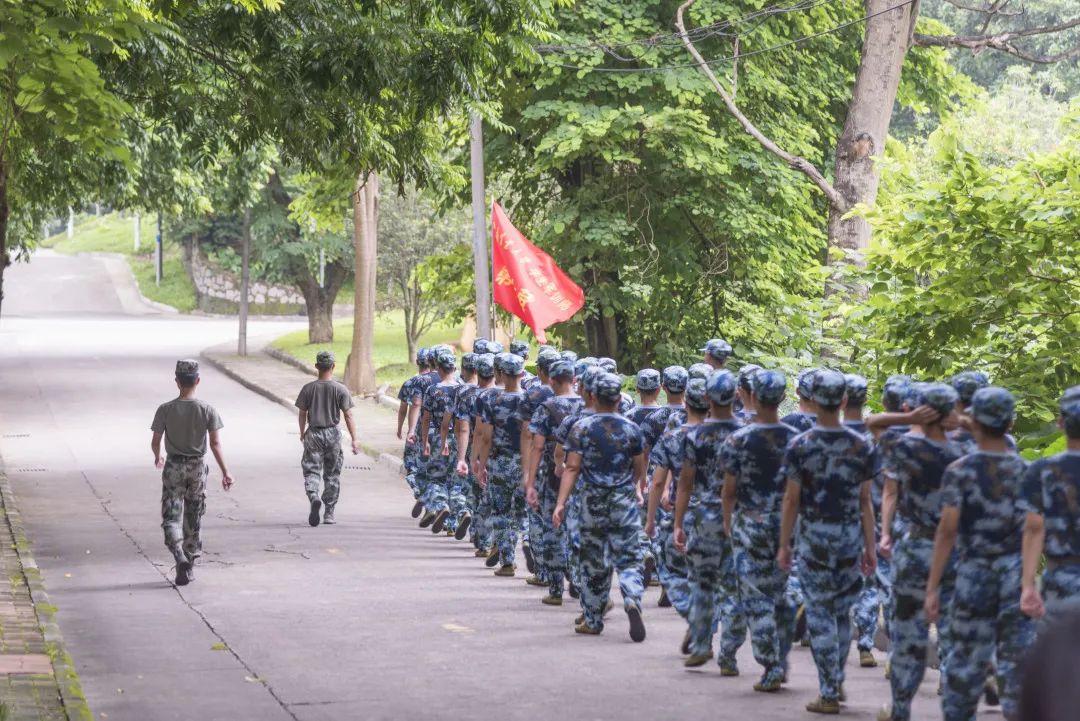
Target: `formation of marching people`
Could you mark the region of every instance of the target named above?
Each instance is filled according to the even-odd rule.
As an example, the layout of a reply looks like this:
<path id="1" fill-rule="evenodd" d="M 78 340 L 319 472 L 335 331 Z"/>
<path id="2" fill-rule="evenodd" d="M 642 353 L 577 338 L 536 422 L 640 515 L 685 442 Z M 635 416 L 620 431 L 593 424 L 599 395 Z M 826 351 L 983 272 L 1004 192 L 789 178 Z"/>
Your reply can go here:
<path id="1" fill-rule="evenodd" d="M 699 364 L 640 370 L 634 378 L 639 402 L 626 395 L 615 361 L 541 346 L 533 375 L 525 369 L 530 347 L 521 341 L 503 345 L 481 338 L 459 360 L 448 345 L 418 351 L 418 373 L 400 389 L 398 437 L 405 437 L 405 469 L 420 527 L 467 540 L 496 576 L 515 577 L 519 537 L 531 585 L 547 590 L 540 603 L 561 606 L 566 593 L 581 603 L 574 631 L 592 636 L 604 631 L 614 571 L 634 642 L 646 639 L 641 599 L 647 584 L 662 585 L 661 602 L 686 618 L 685 666 L 702 666 L 715 657 L 724 676 L 738 676 L 736 653 L 748 636 L 762 672 L 754 690 L 775 693 L 786 681 L 789 650 L 806 635 L 818 671 L 820 696 L 806 706 L 812 713 L 837 714 L 844 699 L 844 672 L 854 627 L 861 665 L 877 665 L 871 649 L 880 617 L 890 640 L 887 668 L 892 700 L 878 718 L 905 721 L 926 668 L 933 627 L 936 631 L 944 719 L 969 721 L 987 687 L 997 692 L 1006 718 L 1016 718 L 1020 656 L 1035 640 L 1038 619 L 1080 602 L 1080 385 L 1061 397 L 1059 422 L 1067 435 L 1068 451 L 1028 465 L 1017 453 L 1009 431 L 1014 418 L 1014 397 L 978 371 L 963 372 L 945 382 L 916 382 L 908 376 L 890 376 L 882 390 L 883 413 L 864 416 L 869 382 L 860 376 L 819 367 L 801 372 L 794 383 L 798 411 L 779 416 L 789 385 L 784 373 L 752 365 L 726 370 L 732 347 L 720 338 L 705 343 Z"/>
<path id="2" fill-rule="evenodd" d="M 682 649 L 688 668 L 716 660 L 723 676 L 739 676 L 736 654 L 748 636 L 761 673 L 753 689 L 773 693 L 785 684 L 792 644 L 809 643 L 818 674 L 819 696 L 806 706 L 813 713 L 837 714 L 844 699 L 844 672 L 854 629 L 861 666 L 877 665 L 871 650 L 880 617 L 890 644 L 886 666 L 892 701 L 878 716 L 884 721 L 906 721 L 925 670 L 934 631 L 945 720 L 972 721 L 982 693 L 998 692 L 1006 719 L 1017 720 L 1021 655 L 1080 602 L 1080 385 L 1067 390 L 1058 404 L 1068 450 L 1029 464 L 1019 456 L 1009 431 L 1015 416 L 1013 396 L 977 371 L 963 372 L 945 382 L 917 382 L 906 376 L 890 376 L 881 390 L 882 413 L 864 416 L 869 382 L 860 376 L 823 368 L 805 369 L 793 382 L 798 411 L 779 416 L 790 383 L 783 373 L 753 365 L 727 370 L 731 346 L 718 338 L 704 344 L 702 362 L 636 373 L 637 403 L 626 394 L 615 361 L 541 346 L 534 375 L 525 370 L 529 345 L 478 340 L 460 360 L 448 345 L 418 351 L 418 372 L 400 388 L 398 435 L 405 439 L 404 463 L 420 527 L 470 541 L 495 576 L 515 577 L 519 540 L 530 575 L 525 582 L 546 590 L 541 603 L 561 607 L 566 593 L 581 604 L 574 631 L 592 636 L 604 631 L 615 571 L 632 640 L 646 639 L 642 602 L 646 585 L 661 584 L 661 605 L 673 607 L 688 623 Z M 166 545 L 176 560 L 176 585 L 191 583 L 200 550 L 209 449 L 220 467 L 226 491 L 233 485 L 218 435 L 223 423 L 213 407 L 196 397 L 198 361 L 181 359 L 175 367 L 179 396 L 159 407 L 152 423 L 152 451 L 163 478 L 162 517 Z M 296 400 L 310 525 L 333 524 L 343 458 L 339 423 L 343 419 L 359 453 L 349 391 L 333 379 L 334 355 L 324 350 L 315 358 L 320 377 L 304 386 Z"/>

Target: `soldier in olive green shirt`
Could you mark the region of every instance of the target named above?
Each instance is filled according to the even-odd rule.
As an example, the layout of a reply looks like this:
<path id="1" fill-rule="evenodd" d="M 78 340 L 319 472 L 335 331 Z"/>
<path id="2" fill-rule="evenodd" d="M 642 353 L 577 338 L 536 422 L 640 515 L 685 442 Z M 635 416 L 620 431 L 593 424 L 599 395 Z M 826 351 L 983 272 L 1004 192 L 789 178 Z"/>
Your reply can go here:
<path id="1" fill-rule="evenodd" d="M 194 579 L 193 566 L 201 551 L 201 519 L 205 512 L 206 482 L 208 471 L 204 458 L 209 446 L 222 473 L 222 486 L 228 492 L 234 481 L 225 465 L 218 431 L 224 426 L 214 407 L 194 397 L 200 379 L 198 362 L 194 360 L 179 360 L 176 364 L 175 377 L 180 396 L 158 407 L 151 426 L 155 467 L 162 470 L 163 487 L 161 508 L 165 541 L 176 562 L 176 585 L 185 585 Z M 164 438 L 166 457 L 162 459 L 161 446 Z"/>

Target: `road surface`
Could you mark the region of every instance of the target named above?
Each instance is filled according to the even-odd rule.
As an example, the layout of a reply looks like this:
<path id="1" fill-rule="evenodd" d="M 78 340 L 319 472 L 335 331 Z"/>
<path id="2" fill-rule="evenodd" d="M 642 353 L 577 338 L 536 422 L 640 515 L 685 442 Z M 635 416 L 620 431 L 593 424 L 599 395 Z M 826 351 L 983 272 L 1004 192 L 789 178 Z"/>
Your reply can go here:
<path id="1" fill-rule="evenodd" d="M 204 366 L 200 395 L 220 410 L 225 452 L 237 485 L 226 494 L 213 467 L 204 528 L 205 560 L 193 585 L 176 590 L 159 523 L 160 480 L 152 465 L 149 425 L 156 405 L 174 396 L 173 363 L 235 336 L 236 320 L 163 314 L 138 302 L 116 268 L 99 259 L 44 254 L 8 270 L 0 335 L 0 448 L 48 591 L 94 716 L 112 721 L 387 719 L 615 719 L 706 718 L 724 711 L 757 719 L 808 718 L 802 706 L 816 695 L 816 678 L 808 648 L 793 651 L 790 684 L 783 692 L 766 696 L 750 690 L 760 671 L 744 645 L 740 678 L 721 678 L 715 665 L 685 671 L 678 648 L 686 626 L 671 609 L 658 609 L 656 588 L 648 590 L 645 612 L 649 638 L 642 645 L 629 642 L 624 615 L 616 611 L 601 638 L 573 634 L 574 602 L 552 609 L 538 603 L 543 591 L 524 585 L 524 568 L 515 579 L 494 578 L 464 543 L 419 529 L 407 513 L 413 502 L 402 480 L 364 456 L 347 458 L 337 526 L 309 528 L 299 465 L 300 447 L 294 418 L 288 411 Z M 882 670 L 850 667 L 845 717 L 871 719 L 889 694 Z M 937 673 L 930 671 L 917 703 L 916 718 L 938 718 Z M 251 335 L 285 332 L 295 324 L 254 323 Z"/>

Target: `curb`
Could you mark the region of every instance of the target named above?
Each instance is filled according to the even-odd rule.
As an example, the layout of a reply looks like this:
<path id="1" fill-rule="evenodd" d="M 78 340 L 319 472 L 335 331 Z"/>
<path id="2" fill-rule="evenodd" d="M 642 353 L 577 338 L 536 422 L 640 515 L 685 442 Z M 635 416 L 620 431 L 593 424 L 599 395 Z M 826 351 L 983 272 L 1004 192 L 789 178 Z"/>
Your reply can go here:
<path id="1" fill-rule="evenodd" d="M 57 619 L 57 609 L 50 602 L 42 581 L 40 571 L 33 557 L 9 481 L 3 470 L 3 464 L 0 458 L 0 500 L 14 544 L 14 548 L 30 593 L 31 599 L 53 668 L 54 678 L 66 717 L 71 721 L 78 719 L 92 721 L 93 716 L 86 699 L 72 658 L 66 649 Z"/>
<path id="2" fill-rule="evenodd" d="M 231 368 L 213 355 L 211 351 L 208 349 L 201 352 L 200 356 L 216 369 L 248 389 L 280 405 L 295 413 L 293 401 L 277 394 L 273 391 L 258 384 L 248 379 Z M 404 467 L 402 459 L 390 454 L 379 451 L 359 440 L 358 444 L 363 452 L 376 461 L 398 474 L 403 474 Z M 397 408 L 396 400 L 393 407 Z M 270 357 L 275 357 L 269 353 Z"/>
<path id="3" fill-rule="evenodd" d="M 317 377 L 318 375 L 313 366 L 305 364 L 301 361 L 293 356 L 278 349 L 268 344 L 262 350 L 263 353 L 276 360 L 296 368 L 310 375 Z"/>

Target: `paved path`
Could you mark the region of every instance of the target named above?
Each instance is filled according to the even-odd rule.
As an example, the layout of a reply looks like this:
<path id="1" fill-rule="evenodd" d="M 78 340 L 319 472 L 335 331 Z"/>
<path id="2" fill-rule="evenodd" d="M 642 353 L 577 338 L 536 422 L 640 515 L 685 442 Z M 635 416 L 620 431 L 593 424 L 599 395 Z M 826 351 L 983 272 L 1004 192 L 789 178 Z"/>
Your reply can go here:
<path id="1" fill-rule="evenodd" d="M 616 613 L 603 637 L 586 639 L 572 634 L 573 606 L 541 607 L 540 592 L 517 579 L 497 579 L 474 558 L 468 544 L 419 530 L 408 514 L 412 499 L 399 477 L 366 457 L 348 459 L 336 527 L 308 528 L 299 468 L 300 449 L 292 413 L 206 367 L 199 393 L 218 408 L 225 422 L 222 440 L 238 485 L 225 494 L 212 471 L 204 533 L 207 556 L 196 583 L 179 591 L 170 585 L 171 563 L 159 531 L 159 478 L 151 463 L 149 424 L 156 404 L 173 396 L 172 363 L 233 337 L 234 321 L 125 313 L 98 260 L 51 257 L 9 269 L 0 347 L 0 446 L 44 580 L 94 715 L 111 721 L 333 719 L 611 719 L 708 718 L 727 711 L 759 719 L 806 718 L 802 706 L 816 694 L 816 680 L 808 649 L 796 649 L 789 688 L 767 698 L 749 688 L 758 672 L 746 646 L 742 651 L 742 678 L 721 679 L 715 666 L 692 672 L 682 669 L 678 646 L 686 625 L 669 609 L 657 609 L 655 588 L 646 599 L 647 642 L 632 644 L 622 615 Z M 870 719 L 888 693 L 881 670 L 850 668 L 846 717 Z M 931 672 L 917 703 L 917 718 L 937 718 L 936 673 Z M 251 329 L 262 337 L 275 328 L 266 324 Z"/>

